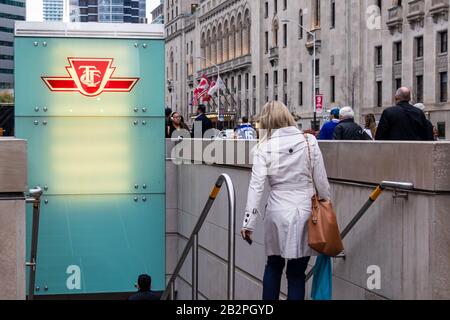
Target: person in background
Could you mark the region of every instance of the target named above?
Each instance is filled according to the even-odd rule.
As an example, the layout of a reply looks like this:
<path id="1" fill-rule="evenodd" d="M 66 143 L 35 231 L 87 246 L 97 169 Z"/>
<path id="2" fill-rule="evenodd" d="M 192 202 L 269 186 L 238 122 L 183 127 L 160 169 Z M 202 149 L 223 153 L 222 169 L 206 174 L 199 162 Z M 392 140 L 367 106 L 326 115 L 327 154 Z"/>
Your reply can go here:
<path id="1" fill-rule="evenodd" d="M 429 141 L 433 140 L 437 140 L 436 139 L 434 132 L 434 127 L 432 123 L 426 117 L 427 125 L 427 133 L 428 135 L 427 140 Z M 413 106 L 421 110 L 425 115 L 425 110 L 426 108 L 424 104 L 422 103 L 418 103 Z"/>
<path id="2" fill-rule="evenodd" d="M 185 130 L 189 132 L 189 127 L 185 124 L 183 119 L 179 112 L 174 111 L 170 116 L 169 121 L 168 131 L 169 130 L 168 134 L 169 138 L 173 138 L 173 133 L 177 131 Z"/>
<path id="3" fill-rule="evenodd" d="M 364 131 L 367 135 L 368 134 L 373 141 L 376 135 L 377 126 L 376 119 L 374 114 L 367 114 L 365 117 L 365 126 Z"/>
<path id="4" fill-rule="evenodd" d="M 339 123 L 339 113 L 340 109 L 338 108 L 333 108 L 330 112 L 330 121 L 329 121 L 323 125 L 321 130 L 320 131 L 318 140 L 333 140 L 333 134 L 336 127 Z"/>
<path id="5" fill-rule="evenodd" d="M 327 199 L 331 197 L 330 188 L 321 152 L 317 140 L 313 135 L 303 134 L 298 128 L 294 119 L 286 106 L 280 102 L 274 101 L 266 104 L 262 110 L 259 122 L 262 137 L 254 152 L 252 173 L 248 191 L 247 201 L 241 233 L 242 237 L 251 245 L 261 201 L 267 179 L 270 186 L 270 192 L 264 215 L 264 234 L 265 252 L 267 257 L 263 280 L 263 300 L 279 300 L 282 273 L 287 261 L 286 273 L 288 284 L 287 300 L 303 300 L 305 296 L 305 273 L 310 257 L 319 254 L 308 246 L 308 233 L 307 223 L 311 213 L 311 199 L 314 193 L 314 183 L 320 198 Z"/>
<path id="6" fill-rule="evenodd" d="M 255 130 L 249 122 L 249 121 L 248 117 L 242 117 L 242 122 L 238 128 L 236 133 L 238 139 L 247 140 L 252 140 L 256 139 L 256 132 Z"/>
<path id="7" fill-rule="evenodd" d="M 166 117 L 165 126 L 165 134 L 166 138 L 170 138 L 169 134 L 168 136 L 169 130 L 169 122 L 170 116 L 172 113 L 172 109 L 170 108 L 166 107 L 165 112 L 165 119 Z"/>
<path id="8" fill-rule="evenodd" d="M 385 109 L 382 114 L 377 130 L 376 136 L 376 140 L 399 141 L 430 141 L 432 138 L 429 133 L 429 128 L 425 115 L 422 111 L 410 104 L 411 98 L 411 90 L 405 86 L 397 90 L 395 97 L 396 106 Z"/>
<path id="9" fill-rule="evenodd" d="M 340 109 L 340 120 L 339 124 L 335 128 L 333 136 L 333 140 L 371 140 L 370 136 L 366 134 L 362 128 L 357 124 L 355 123 L 354 118 L 354 112 L 351 107 L 347 106 Z"/>
<path id="10" fill-rule="evenodd" d="M 138 291 L 135 295 L 130 296 L 128 300 L 135 300 L 133 301 L 141 300 L 145 300 L 149 301 L 160 300 L 160 296 L 157 292 L 151 291 L 151 277 L 146 274 L 142 274 L 138 276 L 138 281 L 136 286 L 138 290 Z"/>
<path id="11" fill-rule="evenodd" d="M 194 138 L 203 139 L 204 135 L 206 131 L 212 129 L 213 127 L 212 121 L 206 116 L 206 107 L 203 105 L 199 105 L 197 109 L 197 117 L 195 118 L 192 130 L 192 137 Z M 198 135 L 201 133 L 201 137 L 196 135 Z M 200 128 L 201 126 L 201 130 L 200 132 Z"/>

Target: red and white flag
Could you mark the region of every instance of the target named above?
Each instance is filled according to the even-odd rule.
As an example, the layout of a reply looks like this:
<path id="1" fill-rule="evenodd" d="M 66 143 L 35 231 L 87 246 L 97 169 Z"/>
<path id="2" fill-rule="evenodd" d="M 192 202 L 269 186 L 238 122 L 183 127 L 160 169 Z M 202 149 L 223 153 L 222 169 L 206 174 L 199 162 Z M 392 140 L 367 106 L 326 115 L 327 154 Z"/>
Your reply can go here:
<path id="1" fill-rule="evenodd" d="M 194 91 L 194 102 L 193 100 L 194 105 L 198 105 L 199 101 L 205 102 L 209 102 L 211 97 L 208 93 L 209 90 L 211 86 L 211 84 L 204 74 L 200 80 L 199 84 L 197 87 Z"/>

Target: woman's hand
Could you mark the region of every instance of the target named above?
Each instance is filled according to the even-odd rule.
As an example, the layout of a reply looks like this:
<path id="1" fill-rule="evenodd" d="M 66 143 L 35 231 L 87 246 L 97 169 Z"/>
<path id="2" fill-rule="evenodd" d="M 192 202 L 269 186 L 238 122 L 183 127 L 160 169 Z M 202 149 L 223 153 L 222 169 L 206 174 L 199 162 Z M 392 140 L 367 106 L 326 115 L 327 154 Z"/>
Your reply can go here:
<path id="1" fill-rule="evenodd" d="M 253 241 L 252 237 L 253 233 L 253 231 L 243 228 L 241 230 L 241 234 L 244 240 L 248 242 L 251 245 Z"/>

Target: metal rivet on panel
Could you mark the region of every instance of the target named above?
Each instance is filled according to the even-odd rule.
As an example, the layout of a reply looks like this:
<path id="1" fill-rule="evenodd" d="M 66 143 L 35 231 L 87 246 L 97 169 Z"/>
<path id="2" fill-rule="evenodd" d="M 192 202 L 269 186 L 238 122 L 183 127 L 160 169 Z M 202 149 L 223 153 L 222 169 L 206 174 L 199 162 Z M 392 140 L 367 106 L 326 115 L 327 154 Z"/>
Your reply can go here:
<path id="1" fill-rule="evenodd" d="M 144 197 L 142 198 L 143 202 L 146 202 L 148 200 L 146 199 L 148 198 Z"/>
<path id="2" fill-rule="evenodd" d="M 49 201 L 47 199 L 43 201 L 45 202 L 43 203 L 48 204 Z"/>
<path id="3" fill-rule="evenodd" d="M 134 125 L 138 125 L 138 121 L 135 120 L 133 123 Z"/>
<path id="4" fill-rule="evenodd" d="M 144 183 L 143 188 L 146 189 L 147 187 L 146 183 L 145 185 Z"/>
<path id="5" fill-rule="evenodd" d="M 147 123 L 144 119 L 142 122 L 143 125 L 146 125 Z"/>
<path id="6" fill-rule="evenodd" d="M 42 123 L 45 127 L 47 125 L 47 121 L 43 121 Z"/>
<path id="7" fill-rule="evenodd" d="M 38 125 L 39 123 L 36 119 L 34 122 L 34 125 Z"/>
<path id="8" fill-rule="evenodd" d="M 42 44 L 44 48 L 45 47 L 47 46 L 47 42 L 43 42 Z"/>
<path id="9" fill-rule="evenodd" d="M 135 189 L 138 189 L 139 187 L 138 183 L 137 185 L 136 183 L 134 186 Z"/>
<path id="10" fill-rule="evenodd" d="M 36 286 L 36 291 L 39 291 L 40 289 L 40 287 L 38 286 Z"/>
<path id="11" fill-rule="evenodd" d="M 33 42 L 33 44 L 34 46 L 38 46 L 38 42 Z"/>
<path id="12" fill-rule="evenodd" d="M 143 48 L 147 48 L 147 44 L 145 42 L 143 45 Z"/>
<path id="13" fill-rule="evenodd" d="M 147 108 L 145 107 L 143 108 L 142 109 L 143 112 L 147 112 Z"/>
<path id="14" fill-rule="evenodd" d="M 48 286 L 45 286 L 44 289 L 46 291 L 48 291 Z"/>
<path id="15" fill-rule="evenodd" d="M 134 46 L 137 48 L 138 47 L 138 43 L 134 43 Z"/>
<path id="16" fill-rule="evenodd" d="M 139 109 L 136 107 L 134 108 L 134 112 L 138 112 Z"/>
<path id="17" fill-rule="evenodd" d="M 36 113 L 37 112 L 39 111 L 39 107 L 35 107 L 34 109 Z"/>
<path id="18" fill-rule="evenodd" d="M 43 109 L 44 112 L 47 112 L 48 110 L 47 106 L 46 108 L 45 106 Z"/>
<path id="19" fill-rule="evenodd" d="M 48 186 L 46 184 L 44 187 L 45 192 L 46 191 L 48 191 Z"/>
<path id="20" fill-rule="evenodd" d="M 138 197 L 134 197 L 134 201 L 137 202 L 138 201 Z"/>

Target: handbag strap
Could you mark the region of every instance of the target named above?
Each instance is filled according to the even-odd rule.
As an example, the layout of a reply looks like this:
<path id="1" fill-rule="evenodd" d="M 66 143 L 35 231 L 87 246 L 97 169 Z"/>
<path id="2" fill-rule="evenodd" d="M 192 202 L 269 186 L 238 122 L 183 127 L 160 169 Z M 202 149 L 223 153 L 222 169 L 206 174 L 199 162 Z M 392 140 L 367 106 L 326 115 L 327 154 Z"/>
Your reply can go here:
<path id="1" fill-rule="evenodd" d="M 309 136 L 305 133 L 303 134 L 304 136 L 307 144 L 308 150 L 309 166 L 310 170 L 311 178 L 313 186 L 314 192 L 314 196 L 317 200 L 317 191 L 314 179 L 314 166 L 312 160 L 311 153 L 311 149 L 308 137 Z"/>

